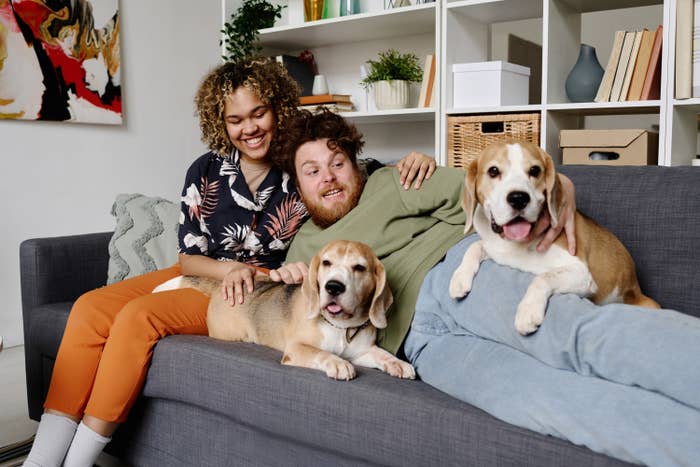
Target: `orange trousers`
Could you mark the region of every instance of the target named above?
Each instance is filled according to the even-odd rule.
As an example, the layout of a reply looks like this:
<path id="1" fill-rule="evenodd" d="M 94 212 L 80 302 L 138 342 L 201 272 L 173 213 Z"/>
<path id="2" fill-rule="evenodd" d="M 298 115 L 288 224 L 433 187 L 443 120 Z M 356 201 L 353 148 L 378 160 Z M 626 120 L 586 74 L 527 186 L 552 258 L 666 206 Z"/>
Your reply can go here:
<path id="1" fill-rule="evenodd" d="M 207 334 L 206 314 L 209 298 L 195 289 L 182 289 L 151 294 L 154 287 L 180 274 L 181 267 L 177 266 L 135 277 L 88 292 L 76 301 L 71 311 L 55 363 L 49 390 L 44 407 L 66 413 L 79 418 L 87 414 L 109 422 L 124 422 L 143 385 L 150 362 L 154 345 L 163 337 L 175 334 Z"/>

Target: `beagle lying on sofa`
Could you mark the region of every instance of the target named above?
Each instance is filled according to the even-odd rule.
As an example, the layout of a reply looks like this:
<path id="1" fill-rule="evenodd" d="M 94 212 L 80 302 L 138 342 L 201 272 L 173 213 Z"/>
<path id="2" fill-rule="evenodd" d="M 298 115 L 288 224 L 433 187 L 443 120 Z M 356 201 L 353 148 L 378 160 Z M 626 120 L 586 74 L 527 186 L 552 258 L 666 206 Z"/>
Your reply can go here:
<path id="1" fill-rule="evenodd" d="M 519 304 L 515 318 L 515 327 L 520 334 L 525 335 L 536 331 L 543 321 L 548 300 L 552 293 L 573 293 L 589 298 L 596 304 L 619 302 L 657 308 L 659 304 L 641 293 L 632 258 L 620 241 L 610 232 L 577 212 L 575 218 L 577 251 L 575 256 L 568 254 L 565 235 L 561 233 L 546 253 L 538 253 L 535 248 L 541 238 L 531 238 L 530 233 L 539 217 L 548 209 L 552 226 L 557 224 L 561 187 L 551 157 L 536 145 L 522 142 L 506 142 L 490 145 L 467 167 L 463 205 L 467 216 L 465 233 L 473 226 L 482 238 L 466 251 L 462 263 L 454 272 L 449 287 L 451 298 L 461 298 L 470 291 L 473 279 L 482 260 L 490 258 L 498 263 L 536 274 L 525 295 Z"/>
<path id="2" fill-rule="evenodd" d="M 158 286 L 154 292 L 187 287 L 196 288 L 211 297 L 207 315 L 207 326 L 211 337 L 227 340 L 250 342 L 274 348 L 283 352 L 282 364 L 323 370 L 331 379 L 350 380 L 356 376 L 354 365 L 376 368 L 396 377 L 414 379 L 415 375 L 414 367 L 375 345 L 376 329 L 387 327 L 386 312 L 394 300 L 386 282 L 384 267 L 369 246 L 358 242 L 335 241 L 329 243 L 313 258 L 309 267 L 309 277 L 300 285 L 287 285 L 276 282 L 257 282 L 253 294 L 247 297 L 245 303 L 233 307 L 221 297 L 219 281 L 195 276 L 180 276 Z"/>

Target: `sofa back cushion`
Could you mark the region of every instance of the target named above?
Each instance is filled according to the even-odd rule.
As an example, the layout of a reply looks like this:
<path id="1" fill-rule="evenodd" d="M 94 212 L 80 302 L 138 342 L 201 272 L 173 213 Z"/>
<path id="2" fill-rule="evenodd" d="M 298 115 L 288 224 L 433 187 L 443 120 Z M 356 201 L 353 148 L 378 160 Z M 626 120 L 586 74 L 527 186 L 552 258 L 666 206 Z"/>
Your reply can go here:
<path id="1" fill-rule="evenodd" d="M 577 206 L 579 210 L 615 234 L 629 250 L 636 263 L 637 272 L 643 292 L 657 301 L 665 308 L 670 308 L 700 317 L 700 288 L 696 284 L 696 278 L 700 268 L 700 169 L 691 167 L 669 167 L 647 166 L 639 167 L 583 166 L 560 166 L 559 170 L 571 178 L 576 187 Z"/>
<path id="2" fill-rule="evenodd" d="M 118 194 L 112 208 L 112 213 L 116 218 L 116 225 L 114 233 L 109 243 L 108 284 L 156 270 L 171 266 L 177 262 L 177 235 L 179 208 L 177 204 L 163 198 L 146 196 L 141 194 Z"/>

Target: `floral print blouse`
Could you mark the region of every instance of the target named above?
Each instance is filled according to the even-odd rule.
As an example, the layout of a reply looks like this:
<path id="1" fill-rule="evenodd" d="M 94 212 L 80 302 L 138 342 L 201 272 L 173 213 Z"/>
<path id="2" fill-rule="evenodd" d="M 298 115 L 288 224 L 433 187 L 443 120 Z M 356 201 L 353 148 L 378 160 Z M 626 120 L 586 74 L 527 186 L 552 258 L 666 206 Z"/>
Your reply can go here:
<path id="1" fill-rule="evenodd" d="M 272 167 L 255 193 L 251 193 L 241 170 L 238 152 L 226 157 L 210 152 L 195 160 L 188 170 L 182 195 L 179 231 L 179 252 L 192 255 L 205 255 L 222 261 L 237 261 L 272 269 L 280 267 L 284 261 L 289 244 L 307 217 L 307 211 L 301 200 L 294 182 L 287 173 Z"/>

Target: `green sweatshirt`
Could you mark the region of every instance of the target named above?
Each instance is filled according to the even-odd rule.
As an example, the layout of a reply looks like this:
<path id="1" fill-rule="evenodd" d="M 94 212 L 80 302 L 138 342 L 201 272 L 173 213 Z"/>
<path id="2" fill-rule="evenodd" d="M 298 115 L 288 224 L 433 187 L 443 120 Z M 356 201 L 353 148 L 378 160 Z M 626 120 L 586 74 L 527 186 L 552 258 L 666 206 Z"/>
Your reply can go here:
<path id="1" fill-rule="evenodd" d="M 376 171 L 368 180 L 357 207 L 329 228 L 321 229 L 311 221 L 306 222 L 297 234 L 290 247 L 286 262 L 308 262 L 327 243 L 337 238 L 363 242 L 371 246 L 385 267 L 389 285 L 394 297 L 394 302 L 388 313 L 388 327 L 378 333 L 379 345 L 393 353 L 397 352 L 410 327 L 420 287 L 427 273 L 463 235 L 465 216 L 460 204 L 461 195 L 464 179 L 464 171 L 459 169 L 439 167 L 429 180 L 425 181 L 420 190 L 410 189 L 405 191 L 399 183 L 399 172 L 394 168 L 384 168 Z"/>

